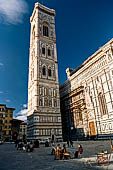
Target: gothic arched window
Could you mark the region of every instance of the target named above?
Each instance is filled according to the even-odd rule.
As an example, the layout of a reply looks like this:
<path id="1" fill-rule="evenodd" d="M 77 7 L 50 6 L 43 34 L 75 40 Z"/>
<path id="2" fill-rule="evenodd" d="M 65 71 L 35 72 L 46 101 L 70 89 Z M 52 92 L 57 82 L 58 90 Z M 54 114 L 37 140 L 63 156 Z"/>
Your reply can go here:
<path id="1" fill-rule="evenodd" d="M 54 101 L 54 107 L 57 107 L 57 102 L 55 98 Z"/>
<path id="2" fill-rule="evenodd" d="M 101 115 L 106 115 L 107 113 L 107 108 L 106 104 L 105 97 L 102 93 L 101 91 L 98 96 L 99 104 Z"/>
<path id="3" fill-rule="evenodd" d="M 47 23 L 44 23 L 43 26 L 43 36 L 49 37 L 49 28 Z"/>
<path id="4" fill-rule="evenodd" d="M 42 47 L 42 54 L 45 55 L 45 47 Z"/>
<path id="5" fill-rule="evenodd" d="M 46 75 L 46 68 L 47 67 L 43 66 L 42 73 L 45 77 Z"/>
<path id="6" fill-rule="evenodd" d="M 52 68 L 48 68 L 48 76 L 51 77 L 52 76 L 51 69 Z"/>
<path id="7" fill-rule="evenodd" d="M 51 51 L 49 47 L 48 50 L 48 56 L 51 56 Z"/>
<path id="8" fill-rule="evenodd" d="M 40 98 L 39 103 L 40 106 L 44 105 L 43 104 L 42 98 Z"/>

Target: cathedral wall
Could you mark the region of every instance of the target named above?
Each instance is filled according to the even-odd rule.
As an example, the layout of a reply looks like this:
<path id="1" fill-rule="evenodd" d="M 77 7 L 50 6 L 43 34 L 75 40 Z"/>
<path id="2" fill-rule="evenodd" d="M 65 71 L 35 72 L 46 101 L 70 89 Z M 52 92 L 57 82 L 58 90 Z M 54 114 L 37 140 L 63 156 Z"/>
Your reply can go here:
<path id="1" fill-rule="evenodd" d="M 84 86 L 85 98 L 87 112 L 84 108 L 83 112 L 83 124 L 76 125 L 76 119 L 75 122 L 75 127 L 80 128 L 84 128 L 84 132 L 86 136 L 88 134 L 90 135 L 94 133 L 96 135 L 109 134 L 113 133 L 113 73 L 113 53 L 112 55 L 113 50 L 112 48 L 113 40 L 111 40 L 98 51 L 93 55 L 90 57 L 83 63 L 81 68 L 70 73 L 68 71 L 68 79 L 62 86 L 61 84 L 60 91 L 61 97 L 62 97 L 67 94 L 69 94 L 76 89 L 81 86 Z M 95 126 L 93 128 L 93 130 L 91 126 Z"/>

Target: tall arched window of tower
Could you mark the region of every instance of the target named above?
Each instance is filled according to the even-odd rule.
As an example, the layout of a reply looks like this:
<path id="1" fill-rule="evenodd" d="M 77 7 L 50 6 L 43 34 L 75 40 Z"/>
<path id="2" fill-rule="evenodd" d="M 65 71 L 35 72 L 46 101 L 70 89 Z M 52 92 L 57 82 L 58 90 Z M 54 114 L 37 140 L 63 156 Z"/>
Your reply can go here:
<path id="1" fill-rule="evenodd" d="M 43 25 L 43 36 L 49 37 L 49 27 L 47 22 L 44 22 Z"/>
<path id="2" fill-rule="evenodd" d="M 51 55 L 51 50 L 49 46 L 48 51 L 48 57 L 52 56 Z"/>
<path id="3" fill-rule="evenodd" d="M 42 55 L 46 56 L 45 55 L 45 45 L 43 45 L 42 48 Z"/>
<path id="4" fill-rule="evenodd" d="M 106 115 L 107 113 L 107 108 L 106 104 L 105 97 L 102 93 L 101 91 L 98 95 L 99 104 L 100 108 L 101 115 Z"/>
<path id="5" fill-rule="evenodd" d="M 48 71 L 48 76 L 51 77 L 52 75 L 51 68 L 49 66 Z"/>
<path id="6" fill-rule="evenodd" d="M 43 66 L 42 71 L 43 76 L 46 76 L 46 68 L 47 67 Z"/>

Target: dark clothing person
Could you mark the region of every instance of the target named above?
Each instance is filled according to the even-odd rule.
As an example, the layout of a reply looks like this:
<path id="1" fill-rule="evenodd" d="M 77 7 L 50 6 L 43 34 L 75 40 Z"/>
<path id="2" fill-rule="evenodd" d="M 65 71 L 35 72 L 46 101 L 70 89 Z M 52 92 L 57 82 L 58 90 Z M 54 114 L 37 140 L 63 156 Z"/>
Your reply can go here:
<path id="1" fill-rule="evenodd" d="M 57 148 L 53 147 L 52 146 L 51 155 L 55 155 L 56 149 Z"/>
<path id="2" fill-rule="evenodd" d="M 55 138 L 53 134 L 52 136 L 52 138 L 51 142 L 54 143 Z"/>
<path id="3" fill-rule="evenodd" d="M 35 148 L 39 148 L 39 140 L 35 140 L 34 142 L 34 146 Z"/>
<path id="4" fill-rule="evenodd" d="M 15 146 L 17 149 L 18 142 L 20 141 L 16 140 L 15 142 Z"/>
<path id="5" fill-rule="evenodd" d="M 75 151 L 74 156 L 76 158 L 78 158 L 78 151 Z"/>
<path id="6" fill-rule="evenodd" d="M 34 146 L 31 140 L 30 145 L 30 152 L 33 152 L 34 150 Z"/>
<path id="7" fill-rule="evenodd" d="M 64 143 L 62 150 L 62 153 L 66 153 L 66 147 Z"/>
<path id="8" fill-rule="evenodd" d="M 78 153 L 81 154 L 83 153 L 83 150 L 82 145 L 79 144 L 78 147 Z"/>
<path id="9" fill-rule="evenodd" d="M 70 144 L 73 148 L 73 142 L 74 141 L 70 140 Z"/>
<path id="10" fill-rule="evenodd" d="M 21 140 L 20 139 L 17 145 L 17 150 L 22 150 L 23 146 L 23 144 Z"/>
<path id="11" fill-rule="evenodd" d="M 49 142 L 47 140 L 45 143 L 45 147 L 49 147 Z"/>
<path id="12" fill-rule="evenodd" d="M 78 155 L 81 155 L 83 152 L 82 144 L 81 146 L 79 143 L 78 147 L 78 151 L 75 151 L 74 156 L 76 158 L 78 158 Z"/>
<path id="13" fill-rule="evenodd" d="M 69 148 L 69 141 L 70 143 L 69 139 L 67 139 L 67 144 Z"/>
<path id="14" fill-rule="evenodd" d="M 66 147 L 64 143 L 61 153 L 61 159 L 64 159 L 66 151 Z"/>
<path id="15" fill-rule="evenodd" d="M 26 152 L 30 151 L 30 141 L 27 141 L 26 148 Z"/>

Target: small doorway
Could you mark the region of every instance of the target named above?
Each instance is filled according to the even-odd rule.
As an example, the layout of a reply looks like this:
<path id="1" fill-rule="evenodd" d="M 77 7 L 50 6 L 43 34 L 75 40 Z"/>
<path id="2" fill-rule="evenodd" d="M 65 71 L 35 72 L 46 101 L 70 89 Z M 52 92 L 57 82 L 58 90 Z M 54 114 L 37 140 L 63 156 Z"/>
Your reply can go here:
<path id="1" fill-rule="evenodd" d="M 96 135 L 95 126 L 94 122 L 90 122 L 89 125 L 90 130 L 90 134 L 91 138 L 95 137 Z"/>

